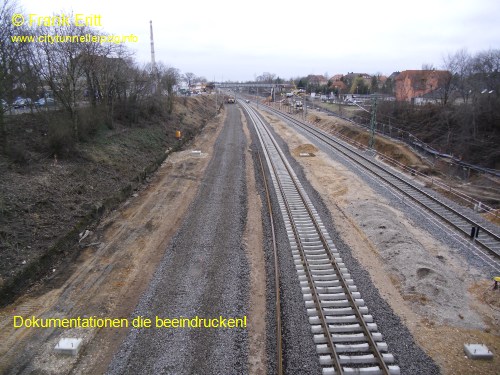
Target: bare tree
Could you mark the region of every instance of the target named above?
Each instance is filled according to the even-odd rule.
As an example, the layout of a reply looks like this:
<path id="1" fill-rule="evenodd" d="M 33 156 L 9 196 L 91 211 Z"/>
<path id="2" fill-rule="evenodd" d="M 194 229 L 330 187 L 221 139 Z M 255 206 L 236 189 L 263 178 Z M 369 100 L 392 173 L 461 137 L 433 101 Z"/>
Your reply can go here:
<path id="1" fill-rule="evenodd" d="M 444 65 L 445 69 L 449 71 L 452 75 L 452 82 L 451 80 L 452 89 L 456 90 L 460 95 L 464 103 L 467 103 L 470 95 L 471 88 L 468 81 L 471 73 L 471 57 L 466 49 L 462 49 L 453 54 L 449 54 L 444 60 Z"/>
<path id="2" fill-rule="evenodd" d="M 276 76 L 276 74 L 267 72 L 264 72 L 263 74 L 255 78 L 257 82 L 269 83 L 273 83 L 274 80 Z"/>
<path id="3" fill-rule="evenodd" d="M 181 80 L 181 75 L 178 69 L 168 66 L 161 62 L 157 63 L 158 76 L 159 74 L 159 82 L 160 92 L 162 96 L 166 96 L 166 103 L 167 113 L 170 114 L 172 113 L 174 106 L 174 86 Z"/>
<path id="4" fill-rule="evenodd" d="M 108 72 L 106 60 L 110 54 L 112 45 L 104 45 L 100 43 L 89 43 L 82 46 L 81 52 L 82 56 L 82 70 L 86 80 L 87 91 L 88 98 L 92 106 L 94 107 L 103 100 L 102 82 L 102 77 L 100 73 L 106 74 Z"/>
<path id="5" fill-rule="evenodd" d="M 111 44 L 106 46 L 90 46 L 85 52 L 86 57 L 83 62 L 83 68 L 87 82 L 87 92 L 93 95 L 89 95 L 92 105 L 96 106 L 98 102 L 104 110 L 106 117 L 106 121 L 109 127 L 113 127 L 114 109 L 115 103 L 124 91 L 122 89 L 128 79 L 127 74 L 129 66 L 133 65 L 131 58 L 131 54 L 123 45 Z"/>
<path id="6" fill-rule="evenodd" d="M 24 72 L 28 66 L 21 64 L 28 52 L 29 44 L 17 42 L 12 39 L 25 33 L 25 27 L 14 27 L 12 20 L 12 16 L 16 13 L 21 13 L 15 0 L 5 0 L 0 8 L 0 81 L 0 98 L 9 102 L 13 99 L 14 87 L 21 84 L 21 79 L 24 78 Z M 0 104 L 0 128 L 1 146 L 4 153 L 7 147 L 7 135 L 4 118 L 4 114 L 7 109 L 3 104 Z"/>
<path id="7" fill-rule="evenodd" d="M 75 140 L 79 140 L 79 128 L 77 106 L 85 87 L 85 66 L 90 64 L 90 62 L 83 43 L 65 42 L 59 43 L 37 43 L 38 53 L 33 56 L 35 60 L 35 65 L 39 67 L 39 74 L 50 87 L 54 95 L 69 114 L 72 120 L 72 129 Z M 79 27 L 72 24 L 52 27 L 54 35 L 84 36 L 91 31 L 86 27 Z M 39 33 L 45 32 L 41 27 Z M 95 93 L 86 93 L 89 95 L 95 95 Z"/>
<path id="8" fill-rule="evenodd" d="M 189 87 L 193 84 L 196 77 L 196 75 L 194 73 L 188 72 L 184 74 L 184 79 L 188 86 Z"/>
<path id="9" fill-rule="evenodd" d="M 476 82 L 478 89 L 491 91 L 492 90 L 498 94 L 498 91 L 500 87 L 500 49 L 491 49 L 486 51 L 480 52 L 474 56 L 471 62 L 473 77 Z"/>
<path id="10" fill-rule="evenodd" d="M 151 97 L 152 80 L 150 72 L 151 70 L 149 64 L 142 67 L 135 66 L 129 67 L 127 74 L 129 78 L 126 87 L 127 93 L 126 100 L 121 103 L 126 104 L 130 119 L 133 122 L 137 122 L 139 118 L 139 109 L 145 105 L 147 99 Z"/>

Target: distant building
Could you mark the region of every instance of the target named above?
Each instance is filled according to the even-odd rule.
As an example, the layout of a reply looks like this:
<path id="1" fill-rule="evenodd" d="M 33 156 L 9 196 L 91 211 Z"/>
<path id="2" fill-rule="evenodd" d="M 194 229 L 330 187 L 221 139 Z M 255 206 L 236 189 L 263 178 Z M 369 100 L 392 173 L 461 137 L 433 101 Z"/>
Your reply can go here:
<path id="1" fill-rule="evenodd" d="M 382 89 L 386 83 L 388 78 L 387 76 L 381 75 L 379 76 L 377 76 L 377 82 L 378 86 L 377 89 Z M 372 92 L 374 92 L 373 88 L 372 87 Z"/>
<path id="2" fill-rule="evenodd" d="M 336 74 L 330 78 L 331 85 L 330 86 L 333 90 L 334 95 L 342 94 L 347 93 L 348 89 L 347 85 L 344 83 L 343 78 L 344 76 L 341 74 Z"/>
<path id="3" fill-rule="evenodd" d="M 371 75 L 370 75 L 366 73 L 356 73 L 352 72 L 343 76 L 344 79 L 352 79 L 350 80 L 360 77 L 367 80 L 371 80 Z"/>
<path id="4" fill-rule="evenodd" d="M 310 75 L 308 76 L 307 77 L 308 83 L 312 85 L 321 86 L 325 85 L 328 83 L 328 79 L 322 75 Z"/>
<path id="5" fill-rule="evenodd" d="M 390 80 L 395 81 L 395 80 L 397 77 L 401 72 L 397 71 L 393 72 L 388 78 Z"/>
<path id="6" fill-rule="evenodd" d="M 425 100 L 421 100 L 422 103 L 432 101 L 436 102 L 439 94 L 439 99 L 442 103 L 447 100 L 447 94 L 452 76 L 449 71 L 431 70 L 406 70 L 397 75 L 395 79 L 395 92 L 396 100 L 401 101 L 408 101 L 415 102 L 416 98 L 425 98 Z M 434 92 L 433 96 L 428 94 Z"/>
<path id="7" fill-rule="evenodd" d="M 417 105 L 434 104 L 441 104 L 445 101 L 444 100 L 449 94 L 445 88 L 439 88 L 437 89 L 419 96 L 415 97 L 411 99 L 413 103 Z"/>

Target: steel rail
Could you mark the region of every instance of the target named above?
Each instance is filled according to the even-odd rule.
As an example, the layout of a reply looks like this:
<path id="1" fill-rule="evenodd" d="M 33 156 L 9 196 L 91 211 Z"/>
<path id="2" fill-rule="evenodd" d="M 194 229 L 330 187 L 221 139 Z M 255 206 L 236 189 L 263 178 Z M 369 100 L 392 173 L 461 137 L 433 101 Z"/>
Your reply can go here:
<path id="1" fill-rule="evenodd" d="M 315 137 L 320 139 L 328 145 L 334 148 L 348 158 L 369 171 L 402 193 L 418 203 L 449 224 L 459 231 L 463 235 L 470 237 L 469 231 L 460 227 L 460 225 L 464 225 L 463 221 L 474 226 L 479 228 L 483 238 L 478 237 L 475 242 L 495 257 L 500 257 L 500 253 L 486 243 L 489 240 L 498 242 L 497 247 L 500 245 L 500 236 L 494 233 L 483 225 L 461 213 L 444 202 L 426 192 L 397 175 L 393 172 L 373 162 L 360 153 L 355 151 L 338 141 L 332 136 L 310 126 L 288 115 L 270 107 L 265 107 L 270 112 L 292 122 Z M 463 222 L 456 223 L 424 202 L 423 200 L 394 183 L 390 178 L 394 178 L 405 186 L 410 188 L 417 194 L 421 194 L 427 199 L 436 204 L 447 212 L 452 214 Z M 391 176 L 389 178 L 382 175 L 381 172 Z M 485 239 L 484 236 L 490 236 Z"/>
<path id="2" fill-rule="evenodd" d="M 344 374 L 338 355 L 335 350 L 335 346 L 331 336 L 329 333 L 328 324 L 319 300 L 318 292 L 313 281 L 309 265 L 305 257 L 300 237 L 299 237 L 297 228 L 286 196 L 284 193 L 284 189 L 278 176 L 278 172 L 270 156 L 270 152 L 264 142 L 262 140 L 261 142 L 264 152 L 270 162 L 272 170 L 276 178 L 282 198 L 286 207 L 288 216 L 293 229 L 295 239 L 301 255 L 302 263 L 304 266 L 309 287 L 310 287 L 316 309 L 320 317 L 321 324 L 327 339 L 327 343 L 334 361 L 334 366 L 338 374 L 340 375 Z M 260 120 L 252 110 L 247 107 L 246 109 L 254 123 Z M 255 127 L 260 136 L 262 136 L 257 127 Z"/>
<path id="3" fill-rule="evenodd" d="M 274 260 L 275 282 L 275 304 L 276 330 L 277 362 L 277 375 L 283 375 L 283 360 L 282 337 L 281 312 L 280 293 L 280 285 L 279 266 L 275 232 L 273 217 L 273 213 L 267 181 L 261 156 L 259 151 L 258 156 L 259 160 L 264 183 L 267 204 L 269 215 L 272 236 Z"/>
<path id="4" fill-rule="evenodd" d="M 327 255 L 330 263 L 338 279 L 342 289 L 352 309 L 364 336 L 368 342 L 376 362 L 384 375 L 390 374 L 390 371 L 369 329 L 344 276 L 338 263 L 332 253 L 330 246 L 321 229 L 320 225 L 314 216 L 310 206 L 301 190 L 302 190 L 293 174 L 287 161 L 276 142 L 262 121 L 254 111 L 247 106 L 243 106 L 255 124 L 259 122 L 266 133 L 287 172 L 290 179 L 311 221 Z M 319 293 L 312 277 L 311 268 L 306 256 L 292 210 L 289 203 L 276 166 L 271 157 L 271 152 L 266 144 L 262 139 L 263 135 L 257 126 L 255 126 L 262 144 L 266 157 L 273 172 L 292 228 L 296 244 L 300 254 L 301 262 L 305 272 L 315 307 L 319 317 L 332 357 L 336 373 L 340 374 L 344 373 L 339 356 L 336 350 L 320 300 Z"/>

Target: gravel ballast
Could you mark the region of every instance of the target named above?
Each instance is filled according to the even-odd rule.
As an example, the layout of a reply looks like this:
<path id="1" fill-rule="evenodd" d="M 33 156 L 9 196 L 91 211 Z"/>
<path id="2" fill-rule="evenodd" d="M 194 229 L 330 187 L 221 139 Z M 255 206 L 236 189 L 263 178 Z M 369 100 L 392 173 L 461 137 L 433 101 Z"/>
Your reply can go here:
<path id="1" fill-rule="evenodd" d="M 337 247 L 358 288 L 382 334 L 389 347 L 389 352 L 395 355 L 397 363 L 400 367 L 402 374 L 439 374 L 439 368 L 425 352 L 417 345 L 408 329 L 383 298 L 372 282 L 368 273 L 352 255 L 351 249 L 345 244 L 333 225 L 329 211 L 322 199 L 307 180 L 301 166 L 291 156 L 286 143 L 273 130 L 273 134 L 284 152 L 319 214 L 329 233 Z M 337 158 L 336 154 L 331 156 Z"/>
<path id="2" fill-rule="evenodd" d="M 266 167 L 264 167 L 269 190 L 271 194 L 271 202 L 274 218 L 280 274 L 281 312 L 283 356 L 283 368 L 285 374 L 320 374 L 321 370 L 311 332 L 306 310 L 293 260 L 289 242 L 277 199 L 272 186 L 271 178 Z M 268 373 L 273 374 L 277 372 L 276 334 L 274 264 L 274 259 L 268 209 L 267 204 L 263 207 L 262 218 L 264 227 L 267 285 L 267 329 Z M 260 151 L 265 165 L 265 160 L 261 150 L 261 146 L 254 127 L 249 126 L 252 138 L 251 148 L 256 179 L 256 185 L 263 202 L 267 202 L 262 173 L 258 157 Z M 251 121 L 247 115 L 247 120 L 250 125 Z"/>
<path id="3" fill-rule="evenodd" d="M 139 303 L 133 317 L 140 315 L 154 320 L 156 315 L 163 318 L 193 318 L 197 316 L 201 318 L 241 318 L 246 314 L 248 297 L 248 265 L 242 243 L 247 207 L 244 152 L 246 143 L 237 106 L 227 106 L 226 121 L 213 150 L 213 157 L 207 168 L 199 191 L 179 231 L 171 242 L 161 263 L 147 291 Z M 247 372 L 247 332 L 245 328 L 152 328 L 146 329 L 132 329 L 108 368 L 108 374 L 168 374 L 241 374 Z"/>

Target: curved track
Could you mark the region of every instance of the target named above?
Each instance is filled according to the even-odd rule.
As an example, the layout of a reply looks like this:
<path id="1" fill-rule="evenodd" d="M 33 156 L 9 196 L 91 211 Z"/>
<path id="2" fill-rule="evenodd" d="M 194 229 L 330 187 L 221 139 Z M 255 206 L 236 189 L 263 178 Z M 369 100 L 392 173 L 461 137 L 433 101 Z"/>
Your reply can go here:
<path id="1" fill-rule="evenodd" d="M 482 223 L 467 214 L 452 207 L 444 200 L 432 195 L 390 168 L 376 162 L 363 152 L 327 133 L 302 122 L 292 116 L 265 105 L 266 110 L 289 123 L 299 127 L 309 134 L 318 139 L 356 164 L 379 178 L 402 194 L 416 202 L 441 220 L 450 225 L 465 238 L 470 238 L 472 229 L 479 230 L 473 241 L 486 251 L 485 254 L 488 258 L 488 262 L 500 271 L 500 235 L 497 226 Z"/>
<path id="2" fill-rule="evenodd" d="M 253 123 L 262 146 L 282 215 L 285 224 L 307 311 L 316 348 L 324 374 L 341 374 L 348 373 L 371 374 L 399 374 L 400 370 L 391 354 L 387 353 L 388 348 L 361 297 L 334 244 L 321 221 L 319 216 L 286 158 L 259 115 L 249 106 L 240 101 Z"/>

